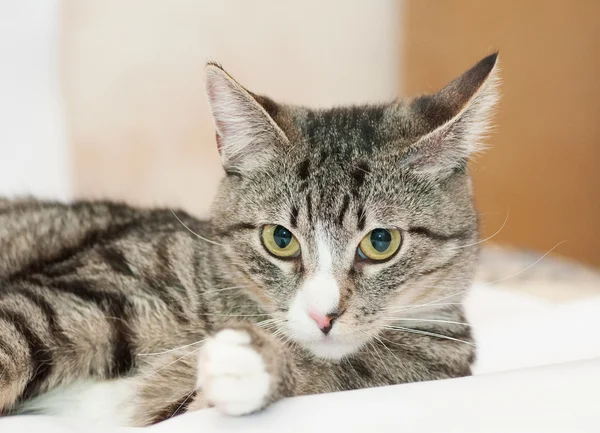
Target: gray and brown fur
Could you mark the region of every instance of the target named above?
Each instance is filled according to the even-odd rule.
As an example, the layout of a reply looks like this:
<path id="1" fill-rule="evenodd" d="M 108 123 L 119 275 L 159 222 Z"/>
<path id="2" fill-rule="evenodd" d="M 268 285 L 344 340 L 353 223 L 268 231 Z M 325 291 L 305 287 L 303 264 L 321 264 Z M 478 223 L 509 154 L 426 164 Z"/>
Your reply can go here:
<path id="1" fill-rule="evenodd" d="M 17 413 L 24 402 L 48 391 L 88 378 L 103 380 L 131 378 L 137 388 L 134 425 L 146 425 L 204 405 L 202 390 L 196 390 L 196 353 L 201 343 L 163 354 L 147 355 L 199 342 L 226 326 L 248 330 L 274 381 L 267 403 L 283 397 L 469 375 L 474 353 L 471 336 L 469 326 L 413 320 L 396 322 L 418 333 L 383 329 L 390 306 L 434 304 L 447 296 L 446 305 L 406 311 L 400 316 L 465 322 L 460 303 L 471 282 L 476 262 L 478 227 L 466 162 L 475 150 L 495 98 L 496 56 L 491 54 L 435 95 L 386 104 L 317 110 L 277 104 L 267 98 L 251 94 L 242 104 L 256 120 L 261 137 L 241 152 L 228 156 L 227 144 L 218 137 L 226 171 L 208 221 L 199 221 L 181 211 L 135 208 L 112 202 L 51 203 L 32 200 L 0 200 L 0 411 Z M 271 335 L 277 329 L 252 325 L 264 319 L 283 318 L 288 304 L 306 275 L 314 271 L 316 230 L 326 230 L 334 248 L 336 276 L 341 288 L 345 323 L 374 337 L 356 353 L 337 361 L 316 358 L 300 346 Z M 372 273 L 344 258 L 347 251 L 357 245 L 370 221 L 383 221 L 402 228 L 405 240 L 398 256 Z M 280 268 L 260 245 L 259 232 L 263 224 L 285 224 L 301 239 L 302 255 L 289 270 Z M 211 73 L 226 74 L 213 64 Z M 431 334 L 440 334 L 457 340 L 444 339 Z"/>

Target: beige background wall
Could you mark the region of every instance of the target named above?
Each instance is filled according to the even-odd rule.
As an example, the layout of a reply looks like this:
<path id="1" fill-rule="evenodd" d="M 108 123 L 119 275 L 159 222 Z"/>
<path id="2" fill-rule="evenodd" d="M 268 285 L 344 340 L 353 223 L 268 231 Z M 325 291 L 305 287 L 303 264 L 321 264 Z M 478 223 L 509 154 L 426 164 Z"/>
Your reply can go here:
<path id="1" fill-rule="evenodd" d="M 399 2 L 392 0 L 367 1 L 353 0 L 323 2 L 318 0 L 255 1 L 63 0 L 63 80 L 70 141 L 74 154 L 75 195 L 120 198 L 136 203 L 180 205 L 204 216 L 221 172 L 214 141 L 214 133 L 203 88 L 203 68 L 207 59 L 218 61 L 252 91 L 265 93 L 279 100 L 312 105 L 326 105 L 389 99 L 396 96 L 399 82 Z"/>

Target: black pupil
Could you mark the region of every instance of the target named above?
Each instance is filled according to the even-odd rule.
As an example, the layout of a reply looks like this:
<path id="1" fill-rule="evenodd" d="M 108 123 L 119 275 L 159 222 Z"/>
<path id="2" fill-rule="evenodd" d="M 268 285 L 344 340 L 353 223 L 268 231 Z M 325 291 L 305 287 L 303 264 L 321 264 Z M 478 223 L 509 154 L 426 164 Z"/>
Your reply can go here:
<path id="1" fill-rule="evenodd" d="M 291 242 L 293 237 L 290 231 L 284 227 L 278 225 L 275 229 L 273 233 L 273 237 L 275 242 L 279 248 L 284 249 L 289 246 Z"/>
<path id="2" fill-rule="evenodd" d="M 385 229 L 374 229 L 371 233 L 370 240 L 373 247 L 376 251 L 380 252 L 384 252 L 389 248 L 392 238 L 392 237 L 389 231 Z"/>

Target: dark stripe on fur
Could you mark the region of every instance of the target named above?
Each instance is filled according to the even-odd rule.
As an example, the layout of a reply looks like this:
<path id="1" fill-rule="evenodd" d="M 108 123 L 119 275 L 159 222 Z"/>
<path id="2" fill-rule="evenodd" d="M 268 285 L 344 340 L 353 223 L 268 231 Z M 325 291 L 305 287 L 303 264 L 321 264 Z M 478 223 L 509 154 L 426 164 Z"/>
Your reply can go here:
<path id="1" fill-rule="evenodd" d="M 111 372 L 111 377 L 122 377 L 127 375 L 132 371 L 135 366 L 135 358 L 134 354 L 135 350 L 133 346 L 131 332 L 126 322 L 122 319 L 113 321 L 114 332 L 113 355 L 113 364 Z M 124 311 L 120 313 L 124 316 Z"/>
<path id="2" fill-rule="evenodd" d="M 245 230 L 255 230 L 259 227 L 254 224 L 243 222 L 240 223 L 232 224 L 217 232 L 218 236 L 226 237 L 230 237 L 237 232 Z"/>
<path id="3" fill-rule="evenodd" d="M 363 206 L 360 206 L 358 210 L 357 211 L 357 226 L 360 231 L 364 230 L 366 223 L 366 219 L 365 210 Z"/>
<path id="4" fill-rule="evenodd" d="M 345 216 L 348 210 L 350 199 L 349 195 L 346 194 L 344 197 L 344 200 L 338 216 L 338 223 L 341 227 L 342 226 L 344 221 Z"/>
<path id="5" fill-rule="evenodd" d="M 71 281 L 55 280 L 51 282 L 51 288 L 57 290 L 76 296 L 85 302 L 95 304 L 100 310 L 104 312 L 113 329 L 113 362 L 107 373 L 108 377 L 113 378 L 123 376 L 129 373 L 135 366 L 134 348 L 128 323 L 128 316 L 129 302 L 123 294 L 111 292 L 103 292 L 94 289 L 96 282 L 79 279 Z"/>
<path id="6" fill-rule="evenodd" d="M 75 257 L 75 258 L 68 259 L 62 262 L 49 265 L 47 268 L 42 271 L 44 276 L 51 277 L 61 277 L 70 275 L 75 273 L 80 266 L 81 263 L 79 259 Z"/>
<path id="7" fill-rule="evenodd" d="M 83 251 L 91 248 L 101 242 L 106 244 L 113 240 L 123 236 L 126 232 L 139 226 L 141 221 L 131 221 L 130 223 L 112 227 L 106 230 L 100 230 L 92 231 L 77 245 L 73 247 L 65 247 L 54 257 L 50 259 L 43 259 L 33 263 L 13 276 L 17 278 L 30 275 L 33 273 L 47 273 L 48 268 L 54 267 L 54 265 L 63 266 L 62 262 L 68 261 L 74 256 Z M 76 267 L 77 263 L 70 262 Z"/>
<path id="8" fill-rule="evenodd" d="M 183 306 L 175 294 L 170 292 L 173 289 L 183 294 L 185 300 L 188 295 L 182 282 L 173 270 L 169 252 L 169 239 L 164 237 L 156 250 L 158 259 L 154 266 L 155 275 L 148 275 L 145 279 L 146 283 L 154 290 L 153 294 L 157 295 L 170 309 L 175 315 L 180 324 L 188 322 Z"/>
<path id="9" fill-rule="evenodd" d="M 58 322 L 58 316 L 56 311 L 54 308 L 43 295 L 28 287 L 11 287 L 10 291 L 3 290 L 1 295 L 10 293 L 17 294 L 26 298 L 41 310 L 49 327 L 52 336 L 62 343 L 69 343 L 69 340 Z"/>
<path id="10" fill-rule="evenodd" d="M 192 394 L 186 395 L 177 401 L 172 403 L 156 414 L 152 420 L 152 424 L 155 424 L 159 422 L 164 421 L 175 416 L 180 415 L 186 413 L 191 403 L 196 398 L 197 392 L 193 390 Z"/>
<path id="11" fill-rule="evenodd" d="M 312 197 L 311 192 L 308 192 L 306 199 L 307 213 L 308 220 L 311 225 L 313 221 L 312 218 Z"/>
<path id="12" fill-rule="evenodd" d="M 408 231 L 409 233 L 414 234 L 425 236 L 438 241 L 442 241 L 457 240 L 466 238 L 470 232 L 469 230 L 464 230 L 457 232 L 449 234 L 443 234 L 435 232 L 424 227 L 411 227 Z"/>
<path id="13" fill-rule="evenodd" d="M 290 224 L 292 228 L 297 228 L 297 220 L 299 211 L 297 207 L 295 206 L 293 206 L 291 213 L 290 220 Z"/>
<path id="14" fill-rule="evenodd" d="M 32 374 L 21 396 L 21 399 L 28 399 L 37 395 L 52 372 L 53 368 L 52 358 L 52 354 L 50 350 L 36 334 L 29 328 L 27 318 L 22 314 L 8 310 L 0 310 L 0 319 L 13 324 L 16 329 L 22 336 L 28 346 L 31 363 L 31 368 Z"/>
<path id="15" fill-rule="evenodd" d="M 108 266 L 109 266 L 116 272 L 125 276 L 129 276 L 130 277 L 134 275 L 125 256 L 121 251 L 114 247 L 103 247 L 99 249 L 99 253 L 102 257 Z"/>
<path id="16" fill-rule="evenodd" d="M 229 177 L 234 177 L 240 179 L 243 177 L 241 173 L 237 171 L 233 170 L 225 170 L 226 175 Z"/>
<path id="17" fill-rule="evenodd" d="M 309 171 L 310 163 L 308 159 L 306 159 L 298 165 L 298 169 L 297 173 L 300 180 L 303 181 L 308 179 L 310 174 Z"/>
<path id="18" fill-rule="evenodd" d="M 320 154 L 319 159 L 319 164 L 320 166 L 324 166 L 326 162 L 329 157 L 329 153 L 327 150 L 323 149 Z"/>
<path id="19" fill-rule="evenodd" d="M 352 191 L 354 196 L 357 196 L 360 189 L 364 182 L 366 176 L 369 172 L 370 169 L 368 164 L 364 162 L 359 162 L 354 169 L 351 174 L 354 180 L 354 186 Z"/>

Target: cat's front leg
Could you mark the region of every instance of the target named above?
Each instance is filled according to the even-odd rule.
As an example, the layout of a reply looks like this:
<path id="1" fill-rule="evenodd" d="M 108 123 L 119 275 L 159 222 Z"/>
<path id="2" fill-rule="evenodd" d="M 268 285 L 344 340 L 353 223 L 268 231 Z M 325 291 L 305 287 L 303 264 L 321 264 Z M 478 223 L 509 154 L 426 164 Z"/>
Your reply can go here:
<path id="1" fill-rule="evenodd" d="M 290 360 L 283 345 L 279 340 L 254 325 L 236 322 L 225 327 L 207 340 L 199 356 L 197 388 L 202 391 L 202 396 L 209 406 L 214 406 L 222 412 L 232 415 L 242 415 L 252 413 L 285 396 L 289 396 L 294 386 Z"/>

